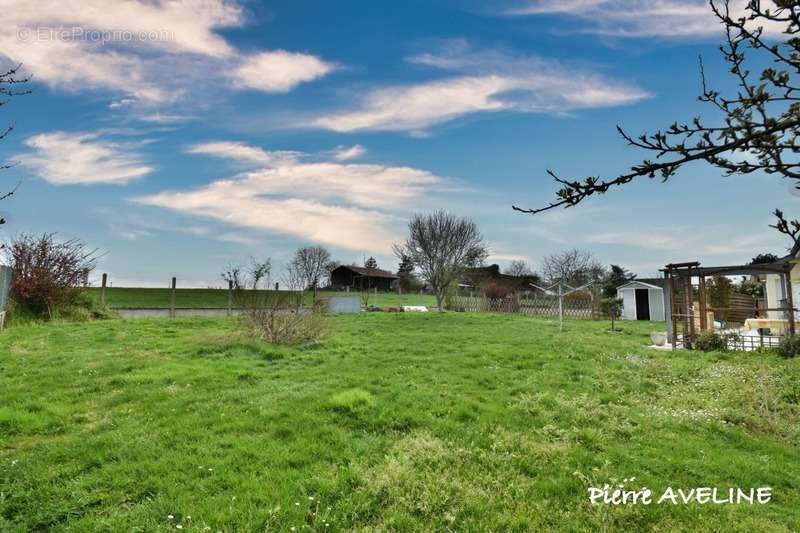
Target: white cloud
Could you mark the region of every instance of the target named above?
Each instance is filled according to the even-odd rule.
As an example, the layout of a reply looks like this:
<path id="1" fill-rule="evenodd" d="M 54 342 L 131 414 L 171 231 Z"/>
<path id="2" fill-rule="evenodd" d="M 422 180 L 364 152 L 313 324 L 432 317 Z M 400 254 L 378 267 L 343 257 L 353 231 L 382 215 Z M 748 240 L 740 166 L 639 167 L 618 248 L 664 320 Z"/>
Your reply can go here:
<path id="1" fill-rule="evenodd" d="M 310 54 L 293 53 L 282 50 L 277 50 L 258 54 L 245 58 L 234 71 L 233 77 L 235 86 L 259 90 L 267 92 L 288 92 L 301 83 L 311 81 L 324 76 L 331 72 L 336 67 Z"/>
<path id="2" fill-rule="evenodd" d="M 167 191 L 133 199 L 137 203 L 220 220 L 238 226 L 272 231 L 350 250 L 372 250 L 376 253 L 390 251 L 391 243 L 400 238 L 396 227 L 400 221 L 394 210 L 407 208 L 412 201 L 435 190 L 445 180 L 428 172 L 412 168 L 375 165 L 347 164 L 325 161 L 308 163 L 290 159 L 274 160 L 266 159 L 268 166 L 214 182 L 197 189 L 186 191 Z M 227 152 L 252 162 L 261 156 L 258 148 L 237 143 L 229 143 Z M 222 150 L 215 149 L 196 152 L 221 154 Z M 227 143 L 213 143 L 225 147 Z"/>
<path id="3" fill-rule="evenodd" d="M 161 48 L 170 53 L 191 53 L 225 58 L 233 54 L 233 49 L 215 30 L 228 27 L 240 26 L 244 21 L 242 9 L 234 2 L 222 0 L 193 0 L 149 2 L 132 0 L 40 0 L 36 2 L 21 0 L 4 0 L 4 17 L 10 25 L 38 31 L 27 36 L 29 41 L 46 40 L 68 40 L 90 44 L 139 43 L 151 48 Z M 67 35 L 57 35 L 48 30 L 69 30 Z"/>
<path id="4" fill-rule="evenodd" d="M 507 104 L 496 98 L 499 94 L 512 88 L 510 80 L 497 76 L 463 77 L 414 85 L 384 88 L 369 93 L 356 110 L 336 113 L 318 118 L 312 123 L 320 127 L 342 132 L 362 130 L 376 130 L 399 131 L 421 129 L 431 125 L 451 120 L 466 114 L 484 111 L 497 111 L 508 108 Z"/>
<path id="5" fill-rule="evenodd" d="M 185 192 L 165 192 L 137 199 L 138 203 L 167 208 L 175 211 L 212 218 L 240 226 L 273 231 L 298 237 L 314 242 L 356 250 L 366 249 L 387 250 L 395 238 L 387 228 L 387 216 L 380 212 L 351 207 L 328 205 L 318 202 L 294 198 L 283 199 L 260 196 L 256 191 L 238 189 L 235 182 L 218 182 L 200 190 Z"/>
<path id="6" fill-rule="evenodd" d="M 194 116 L 174 113 L 164 113 L 157 112 L 153 113 L 137 116 L 138 120 L 145 122 L 157 124 L 172 124 L 189 121 L 194 119 Z"/>
<path id="7" fill-rule="evenodd" d="M 55 185 L 86 184 L 124 184 L 150 173 L 154 168 L 142 162 L 142 158 L 130 147 L 101 139 L 94 134 L 59 132 L 53 132 L 30 137 L 24 143 L 34 151 L 19 156 L 22 164 L 32 169 L 43 179 Z"/>
<path id="8" fill-rule="evenodd" d="M 534 0 L 529 2 L 505 11 L 506 14 L 515 15 L 528 15 L 554 13 L 581 13 L 591 9 L 596 8 L 608 2 L 608 0 Z"/>
<path id="9" fill-rule="evenodd" d="M 289 163 L 295 161 L 300 153 L 289 151 L 267 151 L 259 147 L 255 147 L 241 142 L 227 141 L 217 141 L 198 144 L 192 146 L 187 149 L 187 153 L 198 154 L 202 154 L 249 163 L 254 163 L 262 165 L 270 165 L 284 163 Z"/>
<path id="10" fill-rule="evenodd" d="M 196 237 L 203 237 L 212 238 L 216 240 L 223 240 L 208 227 L 200 226 L 173 226 L 162 220 L 145 219 L 140 217 L 131 217 L 121 216 L 118 212 L 104 214 L 108 219 L 108 227 L 111 233 L 116 236 L 125 240 L 133 241 L 151 237 L 157 234 L 172 233 L 190 235 Z"/>
<path id="11" fill-rule="evenodd" d="M 265 168 L 245 173 L 241 177 L 246 180 L 246 184 L 261 193 L 284 195 L 297 195 L 332 201 L 352 203 L 369 208 L 378 207 L 389 208 L 415 198 L 425 190 L 441 183 L 441 178 L 422 170 L 406 167 L 358 164 L 344 164 L 329 162 L 314 162 L 312 163 L 289 163 L 270 168 Z"/>
<path id="12" fill-rule="evenodd" d="M 311 55 L 292 53 L 280 50 L 244 56 L 217 33 L 220 29 L 240 27 L 246 23 L 244 12 L 235 0 L 192 0 L 170 1 L 120 0 L 43 1 L 3 0 L 0 4 L 4 19 L 0 32 L 0 55 L 24 64 L 26 70 L 35 74 L 35 79 L 59 90 L 78 91 L 89 89 L 111 90 L 123 96 L 111 103 L 111 108 L 174 102 L 201 84 L 206 89 L 216 84 L 220 87 L 224 84 L 270 91 L 286 92 L 298 84 L 325 75 L 333 66 Z"/>
<path id="13" fill-rule="evenodd" d="M 569 15 L 584 21 L 586 31 L 603 35 L 622 37 L 643 37 L 682 38 L 721 35 L 723 30 L 720 22 L 713 13 L 707 0 L 530 0 L 505 11 L 506 15 L 520 16 L 554 14 Z M 731 5 L 731 13 L 736 18 L 744 15 L 747 0 L 732 0 Z M 777 34 L 784 30 L 780 24 L 764 24 L 766 33 Z M 764 4 L 770 4 L 769 0 L 765 0 Z M 722 7 L 722 1 L 717 4 Z"/>
<path id="14" fill-rule="evenodd" d="M 508 111 L 559 114 L 579 109 L 622 105 L 633 103 L 649 96 L 647 92 L 635 86 L 578 69 L 567 69 L 539 58 L 518 57 L 502 52 L 471 53 L 465 43 L 458 40 L 454 46 L 443 45 L 444 53 L 419 55 L 407 59 L 412 63 L 457 72 L 461 75 L 416 84 L 384 87 L 369 91 L 354 108 L 321 116 L 312 121 L 311 125 L 342 132 L 364 130 L 417 131 L 473 113 Z"/>
<path id="15" fill-rule="evenodd" d="M 511 252 L 491 252 L 487 260 L 487 261 L 491 262 L 496 261 L 506 262 L 515 261 L 524 261 L 529 262 L 530 260 L 528 256 Z"/>
<path id="16" fill-rule="evenodd" d="M 358 144 L 349 147 L 345 146 L 338 146 L 333 152 L 333 156 L 335 160 L 340 161 L 345 161 L 362 157 L 366 153 L 366 149 L 362 146 Z"/>
<path id="17" fill-rule="evenodd" d="M 762 232 L 738 235 L 731 235 L 727 227 L 707 227 L 703 235 L 697 235 L 693 227 L 677 227 L 649 228 L 646 232 L 630 231 L 604 232 L 586 235 L 583 240 L 587 243 L 627 246 L 662 252 L 673 261 L 691 260 L 706 257 L 716 257 L 737 256 L 736 262 L 745 261 L 762 250 L 780 246 L 781 241 L 777 232 L 771 231 L 765 223 Z"/>

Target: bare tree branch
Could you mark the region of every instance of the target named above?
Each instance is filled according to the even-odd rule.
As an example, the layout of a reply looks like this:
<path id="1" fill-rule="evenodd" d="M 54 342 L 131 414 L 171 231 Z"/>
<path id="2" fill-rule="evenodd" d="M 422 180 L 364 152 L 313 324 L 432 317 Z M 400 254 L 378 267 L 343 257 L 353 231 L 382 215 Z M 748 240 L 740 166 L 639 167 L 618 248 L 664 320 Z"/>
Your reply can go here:
<path id="1" fill-rule="evenodd" d="M 724 171 L 725 175 L 746 175 L 758 171 L 774 174 L 796 182 L 795 187 L 800 189 L 800 79 L 800 0 L 774 0 L 765 8 L 760 0 L 749 0 L 744 16 L 732 16 L 728 1 L 709 0 L 710 9 L 725 28 L 725 41 L 719 49 L 739 87 L 734 95 L 724 96 L 709 86 L 702 60 L 700 66 L 702 93 L 698 99 L 714 108 L 721 116 L 719 124 L 707 125 L 699 116 L 681 124 L 675 122 L 664 130 L 633 136 L 618 125 L 618 132 L 628 145 L 653 153 L 653 158 L 644 160 L 615 177 L 604 179 L 599 176 L 591 176 L 581 179 L 562 177 L 551 170 L 546 171 L 561 187 L 556 194 L 556 199 L 541 207 L 535 208 L 511 207 L 522 213 L 534 214 L 560 207 L 572 207 L 592 197 L 641 178 L 668 180 L 681 168 L 694 161 L 703 161 Z M 767 60 L 770 64 L 755 76 L 745 64 L 748 53 L 754 53 L 759 61 Z M 783 25 L 784 40 L 765 37 L 764 24 Z M 782 225 L 780 219 L 776 227 L 791 230 L 795 222 Z"/>
<path id="2" fill-rule="evenodd" d="M 3 72 L 0 72 L 0 97 L 5 97 L 0 99 L 0 106 L 6 105 L 11 97 L 30 93 L 30 90 L 19 90 L 15 87 L 25 84 L 30 80 L 30 76 L 20 76 L 22 65 L 18 65 Z M 15 194 L 21 183 L 19 181 L 11 190 L 4 193 L 0 193 L 0 201 L 7 199 Z M 11 124 L 0 132 L 0 140 L 6 138 L 14 129 L 15 125 Z M 16 165 L 13 164 L 4 164 L 0 163 L 0 170 L 6 170 Z M 0 226 L 7 222 L 4 217 L 0 217 Z"/>

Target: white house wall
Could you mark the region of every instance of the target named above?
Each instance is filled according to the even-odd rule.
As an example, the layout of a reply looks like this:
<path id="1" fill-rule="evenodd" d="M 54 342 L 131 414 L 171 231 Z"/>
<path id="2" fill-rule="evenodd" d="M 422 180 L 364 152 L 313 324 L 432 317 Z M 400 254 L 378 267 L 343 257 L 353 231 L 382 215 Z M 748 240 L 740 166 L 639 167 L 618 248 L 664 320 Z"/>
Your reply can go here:
<path id="1" fill-rule="evenodd" d="M 780 275 L 776 274 L 768 274 L 766 277 L 765 287 L 766 293 L 766 304 L 768 309 L 776 308 L 781 306 L 781 301 L 785 298 L 784 293 L 784 289 Z M 768 311 L 768 317 L 772 319 L 778 319 L 783 318 L 781 311 Z"/>

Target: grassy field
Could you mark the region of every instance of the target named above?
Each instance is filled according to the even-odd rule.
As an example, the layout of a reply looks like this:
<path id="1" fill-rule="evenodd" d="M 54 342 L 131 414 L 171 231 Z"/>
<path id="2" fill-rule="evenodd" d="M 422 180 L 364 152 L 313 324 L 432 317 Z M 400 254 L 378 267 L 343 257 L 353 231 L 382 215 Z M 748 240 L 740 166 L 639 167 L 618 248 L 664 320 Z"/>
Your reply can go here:
<path id="1" fill-rule="evenodd" d="M 110 287 L 106 289 L 107 304 L 113 308 L 168 308 L 170 304 L 170 290 L 165 288 L 134 288 Z M 176 306 L 184 308 L 225 308 L 228 304 L 228 291 L 224 289 L 176 289 Z M 409 305 L 435 305 L 435 299 L 432 295 L 420 294 L 413 294 L 399 295 L 395 293 L 378 293 L 377 300 L 373 294 L 370 298 L 370 304 L 382 307 Z M 319 291 L 319 296 L 323 298 L 334 296 L 347 296 L 360 297 L 359 293 L 352 293 L 329 291 Z M 89 292 L 98 301 L 100 297 L 100 288 L 90 288 Z M 307 303 L 311 303 L 312 293 L 306 293 Z"/>
<path id="2" fill-rule="evenodd" d="M 230 319 L 116 321 L 19 326 L 0 334 L 0 531 L 303 531 L 710 531 L 798 531 L 800 522 L 800 363 L 771 355 L 662 352 L 646 349 L 650 324 L 624 323 L 622 333 L 610 333 L 606 322 L 569 322 L 560 336 L 553 321 L 508 315 L 370 314 L 336 317 L 336 335 L 320 345 L 294 349 L 276 348 L 242 338 Z M 770 486 L 775 496 L 767 505 L 707 505 L 591 506 L 587 499 L 587 487 L 619 483 L 628 477 L 627 488 L 757 487 Z"/>

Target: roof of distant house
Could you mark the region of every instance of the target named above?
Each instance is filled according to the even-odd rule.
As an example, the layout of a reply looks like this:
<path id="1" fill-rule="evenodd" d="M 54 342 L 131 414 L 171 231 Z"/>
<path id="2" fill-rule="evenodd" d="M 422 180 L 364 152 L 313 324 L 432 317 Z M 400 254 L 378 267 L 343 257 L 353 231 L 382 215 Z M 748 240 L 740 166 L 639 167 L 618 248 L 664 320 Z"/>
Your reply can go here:
<path id="1" fill-rule="evenodd" d="M 342 265 L 333 270 L 335 271 L 343 268 L 352 271 L 359 275 L 368 277 L 381 278 L 398 279 L 398 276 L 388 271 L 382 269 L 362 267 L 351 265 Z"/>

